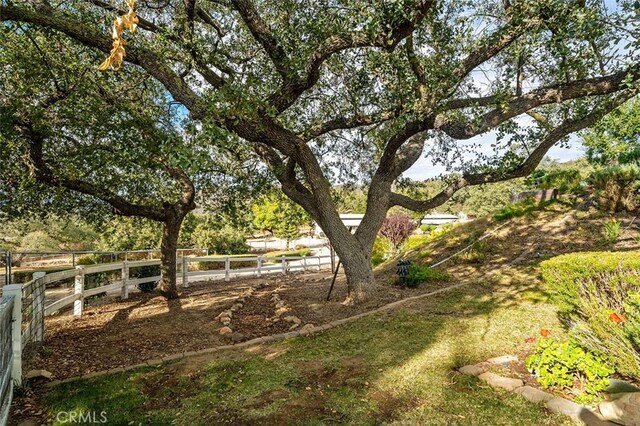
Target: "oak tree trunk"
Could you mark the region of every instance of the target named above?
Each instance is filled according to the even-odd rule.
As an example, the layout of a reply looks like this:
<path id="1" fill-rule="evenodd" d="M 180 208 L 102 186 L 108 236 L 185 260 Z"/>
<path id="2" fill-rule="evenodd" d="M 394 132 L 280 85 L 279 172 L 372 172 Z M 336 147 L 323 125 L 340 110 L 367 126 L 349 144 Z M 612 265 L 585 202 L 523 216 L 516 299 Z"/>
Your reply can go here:
<path id="1" fill-rule="evenodd" d="M 356 303 L 364 301 L 370 298 L 374 293 L 376 289 L 376 285 L 372 267 L 370 260 L 370 254 L 364 253 L 362 249 L 350 251 L 340 254 L 342 250 L 334 245 L 342 263 L 347 281 L 348 291 L 348 295 L 345 303 Z M 338 245 L 342 245 L 340 242 Z"/>
<path id="2" fill-rule="evenodd" d="M 161 277 L 158 288 L 159 293 L 167 299 L 174 299 L 178 298 L 178 294 L 176 282 L 177 266 L 176 268 L 177 256 L 177 245 L 180 229 L 185 216 L 179 215 L 171 215 L 164 223 L 161 246 Z"/>

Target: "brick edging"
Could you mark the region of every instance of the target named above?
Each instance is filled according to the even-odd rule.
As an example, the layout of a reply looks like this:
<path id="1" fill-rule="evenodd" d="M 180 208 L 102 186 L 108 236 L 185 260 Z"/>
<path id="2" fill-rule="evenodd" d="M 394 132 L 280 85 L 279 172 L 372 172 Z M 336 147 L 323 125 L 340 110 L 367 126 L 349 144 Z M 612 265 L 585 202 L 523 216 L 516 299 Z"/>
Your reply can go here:
<path id="1" fill-rule="evenodd" d="M 364 317 L 391 310 L 407 303 L 472 284 L 473 282 L 461 283 L 442 288 L 431 292 L 402 299 L 382 306 L 372 310 L 317 326 L 310 330 L 306 331 L 296 330 L 278 334 L 259 337 L 244 342 L 207 348 L 195 351 L 189 351 L 152 359 L 137 364 L 89 373 L 83 375 L 70 377 L 62 380 L 55 380 L 47 383 L 46 386 L 51 387 L 66 383 L 118 373 L 129 371 L 143 367 L 156 366 L 190 357 L 193 357 L 210 354 L 231 349 L 245 348 L 288 339 L 301 336 L 305 336 L 328 330 L 347 323 L 355 321 Z"/>

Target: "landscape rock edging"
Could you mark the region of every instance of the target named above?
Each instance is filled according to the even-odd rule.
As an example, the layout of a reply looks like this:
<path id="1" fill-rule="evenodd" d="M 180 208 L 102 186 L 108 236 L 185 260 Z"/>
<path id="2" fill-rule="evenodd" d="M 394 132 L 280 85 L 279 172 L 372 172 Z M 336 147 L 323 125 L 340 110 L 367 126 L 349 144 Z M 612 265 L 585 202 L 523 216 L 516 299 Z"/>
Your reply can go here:
<path id="1" fill-rule="evenodd" d="M 504 365 L 519 359 L 513 355 L 505 355 L 505 356 L 493 358 L 481 363 L 470 365 L 466 365 L 458 369 L 458 372 L 462 374 L 476 377 L 493 387 L 504 389 L 519 395 L 531 402 L 542 404 L 551 412 L 563 414 L 571 418 L 576 421 L 581 422 L 589 426 L 615 426 L 619 424 L 606 420 L 599 413 L 568 399 L 562 398 L 557 396 L 533 387 L 525 385 L 521 379 L 516 379 L 503 376 L 488 371 L 492 365 Z"/>

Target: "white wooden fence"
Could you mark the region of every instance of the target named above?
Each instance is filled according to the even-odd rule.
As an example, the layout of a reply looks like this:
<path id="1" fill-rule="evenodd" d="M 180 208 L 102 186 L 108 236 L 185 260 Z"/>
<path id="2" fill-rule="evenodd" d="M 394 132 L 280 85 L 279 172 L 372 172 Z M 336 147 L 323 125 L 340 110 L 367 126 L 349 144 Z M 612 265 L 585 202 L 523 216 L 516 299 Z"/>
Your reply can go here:
<path id="1" fill-rule="evenodd" d="M 139 261 L 110 263 L 91 266 L 79 266 L 73 269 L 47 274 L 42 272 L 35 273 L 32 280 L 24 284 L 14 284 L 2 286 L 3 296 L 0 306 L 0 321 L 2 341 L 0 348 L 0 426 L 4 426 L 2 415 L 7 394 L 10 402 L 12 384 L 21 385 L 22 375 L 22 352 L 29 343 L 43 341 L 45 333 L 45 317 L 53 314 L 69 306 L 73 306 L 73 315 L 78 316 L 82 315 L 86 298 L 102 294 L 119 294 L 124 300 L 140 284 L 158 281 L 161 276 L 131 277 L 131 269 L 160 265 L 160 260 Z M 221 279 L 228 281 L 233 277 L 252 276 L 260 277 L 264 274 L 275 273 L 285 274 L 290 271 L 320 270 L 323 266 L 331 264 L 331 255 L 318 255 L 320 256 L 292 257 L 237 256 L 219 257 L 183 257 L 178 259 L 177 282 L 187 288 L 190 280 Z M 57 287 L 52 285 L 74 279 L 71 294 L 56 298 L 47 297 L 47 287 Z M 93 288 L 86 288 L 87 277 L 102 273 L 111 273 L 116 276 L 116 280 L 108 279 Z M 189 270 L 192 263 L 199 263 L 206 268 L 219 263 L 220 269 Z M 240 261 L 244 264 L 235 267 Z"/>
<path id="2" fill-rule="evenodd" d="M 0 300 L 0 426 L 3 426 L 7 424 L 13 392 L 12 370 L 13 366 L 12 321 L 14 306 L 14 297 L 4 296 Z"/>

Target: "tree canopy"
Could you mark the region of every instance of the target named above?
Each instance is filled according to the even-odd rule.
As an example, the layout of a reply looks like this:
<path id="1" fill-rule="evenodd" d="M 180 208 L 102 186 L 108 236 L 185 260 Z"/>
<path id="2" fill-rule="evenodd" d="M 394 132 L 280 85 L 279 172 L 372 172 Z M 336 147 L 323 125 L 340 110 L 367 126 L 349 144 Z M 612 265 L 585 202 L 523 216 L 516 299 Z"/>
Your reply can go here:
<path id="1" fill-rule="evenodd" d="M 587 157 L 591 163 L 599 165 L 606 165 L 615 164 L 620 161 L 620 156 L 627 156 L 636 151 L 640 150 L 640 101 L 636 100 L 626 104 L 609 114 L 588 132 L 586 132 L 583 139 L 584 144 L 587 148 Z"/>
<path id="2" fill-rule="evenodd" d="M 125 73 L 138 73 L 161 85 L 170 97 L 188 111 L 190 119 L 246 142 L 263 160 L 280 183 L 285 194 L 301 206 L 317 221 L 332 241 L 344 265 L 352 299 L 364 298 L 375 287 L 369 260 L 375 237 L 390 207 L 399 206 L 422 212 L 439 206 L 464 187 L 527 176 L 555 144 L 564 142 L 568 135 L 594 125 L 603 115 L 635 96 L 640 72 L 636 2 L 622 1 L 613 6 L 596 0 L 486 1 L 382 0 L 378 1 L 234 0 L 209 2 L 168 0 L 162 7 L 143 1 L 138 4 L 139 30 L 127 37 Z M 22 1 L 3 4 L 0 15 L 11 31 L 21 24 L 45 29 L 51 34 L 63 34 L 81 44 L 73 51 L 108 54 L 113 46 L 106 23 L 125 13 L 121 6 L 94 0 L 73 0 L 62 3 Z M 426 153 L 435 164 L 458 162 L 457 173 L 441 191 L 427 199 L 414 199 L 395 191 L 396 181 Z M 331 183 L 362 181 L 368 185 L 366 215 L 354 236 L 341 223 L 333 198 Z M 485 147 L 472 144 L 473 161 L 467 161 L 463 142 L 479 135 L 489 135 Z M 118 74 L 107 78 L 120 81 L 135 81 Z"/>

